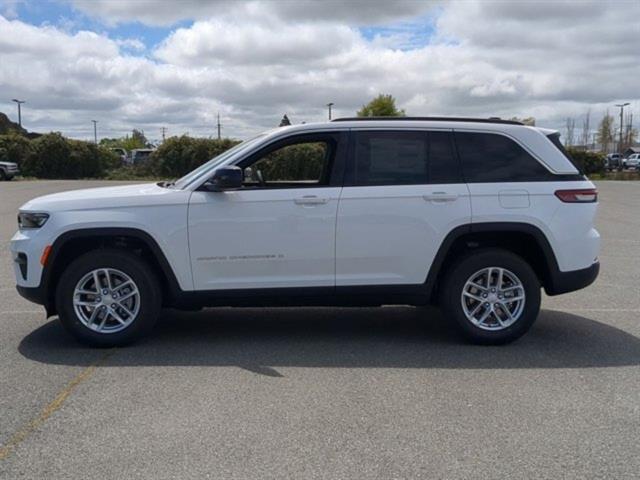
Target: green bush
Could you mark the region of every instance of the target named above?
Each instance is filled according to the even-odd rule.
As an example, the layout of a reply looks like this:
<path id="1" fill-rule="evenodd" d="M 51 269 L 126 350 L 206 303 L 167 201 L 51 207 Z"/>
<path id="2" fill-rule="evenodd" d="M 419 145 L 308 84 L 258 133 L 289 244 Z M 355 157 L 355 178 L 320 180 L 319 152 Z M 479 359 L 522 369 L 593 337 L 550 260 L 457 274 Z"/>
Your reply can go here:
<path id="1" fill-rule="evenodd" d="M 597 153 L 574 149 L 568 149 L 569 153 L 576 163 L 578 165 L 579 165 L 586 175 L 597 174 L 604 173 L 604 159 L 602 155 Z"/>
<path id="2" fill-rule="evenodd" d="M 92 143 L 67 139 L 59 133 L 49 133 L 31 141 L 31 151 L 22 164 L 22 175 L 50 179 L 64 179 L 97 178 L 104 176 L 107 170 L 116 166 L 118 161 L 118 156 L 104 148 L 99 147 Z"/>
<path id="3" fill-rule="evenodd" d="M 185 135 L 178 137 L 172 137 L 166 140 L 151 156 L 149 160 L 149 164 L 151 171 L 145 174 L 156 174 L 165 177 L 174 178 L 182 176 L 237 144 L 238 141 L 230 139 L 212 139 L 194 138 Z"/>
<path id="4" fill-rule="evenodd" d="M 326 147 L 324 143 L 319 142 L 317 143 L 307 143 L 296 145 L 286 146 L 275 151 L 256 163 L 254 168 L 261 171 L 266 181 L 285 181 L 308 180 L 316 180 L 320 179 L 325 165 L 326 151 Z"/>
<path id="5" fill-rule="evenodd" d="M 25 160 L 31 153 L 32 148 L 31 143 L 28 139 L 21 135 L 14 133 L 10 133 L 5 135 L 0 135 L 0 161 L 5 162 L 12 162 L 16 163 L 21 167 Z"/>

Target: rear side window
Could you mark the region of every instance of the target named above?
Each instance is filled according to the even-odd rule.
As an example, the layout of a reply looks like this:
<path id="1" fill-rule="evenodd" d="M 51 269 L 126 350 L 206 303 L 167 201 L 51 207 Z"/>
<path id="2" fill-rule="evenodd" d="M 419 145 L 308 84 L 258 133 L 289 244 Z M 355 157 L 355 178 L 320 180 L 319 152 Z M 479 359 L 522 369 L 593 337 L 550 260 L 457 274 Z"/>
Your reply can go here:
<path id="1" fill-rule="evenodd" d="M 555 133 L 547 136 L 547 137 L 553 144 L 573 166 L 577 169 L 580 174 L 583 174 L 584 170 L 583 165 L 582 165 L 572 157 L 561 142 L 559 133 Z"/>
<path id="2" fill-rule="evenodd" d="M 460 132 L 456 132 L 455 137 L 465 179 L 469 183 L 518 182 L 551 180 L 554 176 L 524 149 L 514 141 L 500 134 Z"/>
<path id="3" fill-rule="evenodd" d="M 360 131 L 353 133 L 352 159 L 347 176 L 347 184 L 360 186 L 375 185 L 407 185 L 437 183 L 455 183 L 460 181 L 458 164 L 454 156 L 451 132 L 399 131 L 376 131 L 366 132 Z"/>

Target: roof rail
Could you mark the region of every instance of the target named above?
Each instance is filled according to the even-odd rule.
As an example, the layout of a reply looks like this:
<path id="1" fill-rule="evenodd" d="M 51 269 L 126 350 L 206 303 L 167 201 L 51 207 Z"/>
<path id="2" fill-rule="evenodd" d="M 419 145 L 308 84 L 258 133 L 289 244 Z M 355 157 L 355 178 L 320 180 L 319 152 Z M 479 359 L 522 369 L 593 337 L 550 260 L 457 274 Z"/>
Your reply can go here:
<path id="1" fill-rule="evenodd" d="M 482 118 L 448 117 L 344 117 L 331 120 L 332 122 L 355 121 L 444 121 L 459 122 L 482 123 L 508 124 L 513 125 L 525 125 L 520 121 L 499 119 L 498 117 Z"/>

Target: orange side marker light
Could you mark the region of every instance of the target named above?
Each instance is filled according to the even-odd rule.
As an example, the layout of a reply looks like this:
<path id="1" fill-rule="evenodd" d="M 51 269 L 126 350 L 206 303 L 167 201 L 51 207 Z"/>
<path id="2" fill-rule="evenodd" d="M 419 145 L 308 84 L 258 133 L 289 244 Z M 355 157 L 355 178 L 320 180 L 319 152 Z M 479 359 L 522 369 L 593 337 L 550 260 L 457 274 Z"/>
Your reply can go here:
<path id="1" fill-rule="evenodd" d="M 47 262 L 52 249 L 51 245 L 47 245 L 44 249 L 40 259 L 40 262 L 43 267 L 46 266 Z"/>

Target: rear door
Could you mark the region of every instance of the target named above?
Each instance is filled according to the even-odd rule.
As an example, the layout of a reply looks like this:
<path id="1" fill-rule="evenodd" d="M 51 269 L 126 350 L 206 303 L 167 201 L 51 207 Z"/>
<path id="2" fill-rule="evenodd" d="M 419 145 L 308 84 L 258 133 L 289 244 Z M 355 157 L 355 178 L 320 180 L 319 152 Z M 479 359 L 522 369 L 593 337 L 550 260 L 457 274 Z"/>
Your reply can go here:
<path id="1" fill-rule="evenodd" d="M 401 130 L 353 129 L 351 135 L 345 182 L 338 208 L 336 240 L 336 286 L 420 284 L 424 282 L 432 262 L 445 236 L 456 226 L 470 222 L 471 213 L 468 189 L 461 176 L 458 162 L 454 154 L 452 132 L 447 130 Z"/>

